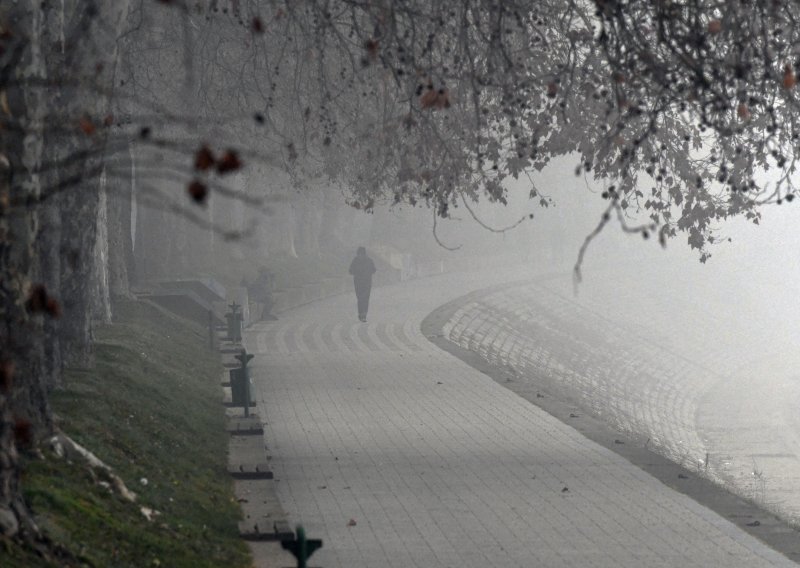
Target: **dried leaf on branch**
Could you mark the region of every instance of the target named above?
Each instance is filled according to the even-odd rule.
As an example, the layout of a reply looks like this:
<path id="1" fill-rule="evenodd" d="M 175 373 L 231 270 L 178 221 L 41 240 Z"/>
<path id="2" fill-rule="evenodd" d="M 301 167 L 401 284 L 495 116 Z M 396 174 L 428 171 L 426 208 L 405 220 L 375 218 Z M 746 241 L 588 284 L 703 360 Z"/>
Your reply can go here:
<path id="1" fill-rule="evenodd" d="M 229 149 L 223 155 L 217 162 L 217 172 L 220 174 L 224 174 L 238 170 L 243 166 L 236 151 Z"/>
<path id="2" fill-rule="evenodd" d="M 420 104 L 422 109 L 431 109 L 440 110 L 450 108 L 450 100 L 448 88 L 441 88 L 437 90 L 429 87 L 420 97 Z"/>
<path id="3" fill-rule="evenodd" d="M 194 168 L 199 171 L 207 171 L 215 165 L 216 160 L 210 148 L 206 145 L 202 145 L 195 155 Z"/>
<path id="4" fill-rule="evenodd" d="M 193 180 L 187 188 L 187 192 L 194 202 L 198 204 L 204 204 L 207 198 L 208 194 L 208 187 L 204 184 L 198 180 Z"/>

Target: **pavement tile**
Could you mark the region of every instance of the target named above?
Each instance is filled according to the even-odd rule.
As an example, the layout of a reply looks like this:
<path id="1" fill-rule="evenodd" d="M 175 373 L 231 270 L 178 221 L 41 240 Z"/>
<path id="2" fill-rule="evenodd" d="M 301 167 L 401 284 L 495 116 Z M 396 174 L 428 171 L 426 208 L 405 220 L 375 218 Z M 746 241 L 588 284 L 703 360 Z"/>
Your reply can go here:
<path id="1" fill-rule="evenodd" d="M 252 364 L 259 414 L 266 419 L 265 440 L 270 449 L 278 496 L 292 523 L 303 523 L 310 537 L 324 539 L 324 548 L 313 556 L 311 564 L 329 568 L 395 566 L 511 567 L 558 566 L 638 567 L 645 566 L 789 566 L 795 564 L 713 512 L 669 488 L 646 473 L 429 342 L 419 330 L 422 319 L 437 306 L 480 287 L 512 280 L 510 275 L 497 273 L 472 279 L 459 275 L 433 277 L 374 290 L 368 324 L 352 321 L 352 298 L 346 294 L 283 313 L 278 321 L 257 324 L 245 335 L 249 350 L 257 356 Z M 517 357 L 526 351 L 514 337 L 508 318 L 481 319 L 481 310 L 471 306 L 451 328 L 466 330 L 477 324 L 482 341 L 498 341 L 497 358 Z M 679 416 L 687 404 L 667 393 L 658 394 Z M 559 304 L 548 321 L 551 330 L 570 310 Z M 503 298 L 508 310 L 513 300 Z"/>

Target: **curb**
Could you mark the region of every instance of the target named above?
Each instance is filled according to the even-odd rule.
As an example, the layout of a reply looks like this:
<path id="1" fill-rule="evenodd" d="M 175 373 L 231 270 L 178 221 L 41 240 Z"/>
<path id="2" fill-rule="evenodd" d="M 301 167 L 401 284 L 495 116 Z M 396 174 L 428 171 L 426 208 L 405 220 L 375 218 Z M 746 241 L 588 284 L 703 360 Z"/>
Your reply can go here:
<path id="1" fill-rule="evenodd" d="M 535 370 L 521 375 L 505 365 L 489 363 L 478 354 L 451 342 L 444 334 L 444 327 L 462 306 L 487 294 L 521 284 L 516 282 L 476 291 L 441 306 L 426 316 L 421 325 L 421 331 L 434 345 L 449 353 L 577 431 L 590 440 L 608 449 L 657 479 L 665 485 L 713 511 L 794 562 L 800 563 L 800 533 L 784 521 L 750 501 L 736 495 L 697 474 L 648 449 L 641 441 L 615 430 L 604 422 L 590 415 L 588 409 L 581 408 L 574 403 L 553 396 L 543 388 Z"/>
<path id="2" fill-rule="evenodd" d="M 287 516 L 277 497 L 274 475 L 269 466 L 270 457 L 264 437 L 264 419 L 252 412 L 245 416 L 241 407 L 232 407 L 229 375 L 231 368 L 237 368 L 239 364 L 232 357 L 242 351 L 243 345 L 224 341 L 218 332 L 216 344 L 222 360 L 223 372 L 220 382 L 223 392 L 222 402 L 227 418 L 226 431 L 230 435 L 227 471 L 233 481 L 235 495 L 242 511 L 242 520 L 238 525 L 239 537 L 246 541 L 251 552 L 254 566 L 269 568 L 291 565 L 293 561 L 281 548 L 281 542 L 295 540 L 295 533 L 289 526 Z M 250 407 L 258 406 L 256 402 L 251 402 Z"/>

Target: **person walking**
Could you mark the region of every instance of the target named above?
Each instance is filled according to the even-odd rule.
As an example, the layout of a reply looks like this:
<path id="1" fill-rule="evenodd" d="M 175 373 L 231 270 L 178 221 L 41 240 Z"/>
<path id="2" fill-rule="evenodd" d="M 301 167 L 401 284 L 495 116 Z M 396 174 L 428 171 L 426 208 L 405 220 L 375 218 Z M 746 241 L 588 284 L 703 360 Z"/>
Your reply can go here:
<path id="1" fill-rule="evenodd" d="M 353 275 L 355 291 L 357 299 L 359 321 L 366 322 L 366 318 L 368 309 L 372 282 L 372 275 L 377 271 L 372 259 L 367 256 L 365 247 L 358 247 L 356 256 L 351 263 L 349 273 Z"/>

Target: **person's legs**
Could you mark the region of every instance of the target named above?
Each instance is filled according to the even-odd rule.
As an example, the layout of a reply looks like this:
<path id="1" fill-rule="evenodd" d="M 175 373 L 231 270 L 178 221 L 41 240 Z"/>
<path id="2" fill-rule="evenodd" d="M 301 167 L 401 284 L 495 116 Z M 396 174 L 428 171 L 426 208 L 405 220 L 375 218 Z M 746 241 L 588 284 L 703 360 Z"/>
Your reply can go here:
<path id="1" fill-rule="evenodd" d="M 366 315 L 365 306 L 364 296 L 363 292 L 357 294 L 357 303 L 358 315 L 359 319 L 363 321 Z"/>
<path id="2" fill-rule="evenodd" d="M 370 287 L 357 285 L 356 290 L 358 313 L 359 320 L 366 321 L 366 317 L 368 309 L 370 293 Z"/>
<path id="3" fill-rule="evenodd" d="M 366 315 L 366 312 L 364 298 L 364 292 L 362 287 L 356 286 L 357 307 L 358 315 L 359 320 L 363 321 Z"/>
<path id="4" fill-rule="evenodd" d="M 369 306 L 370 295 L 371 291 L 371 287 L 366 287 L 363 293 L 363 312 L 364 320 L 365 322 Z"/>

